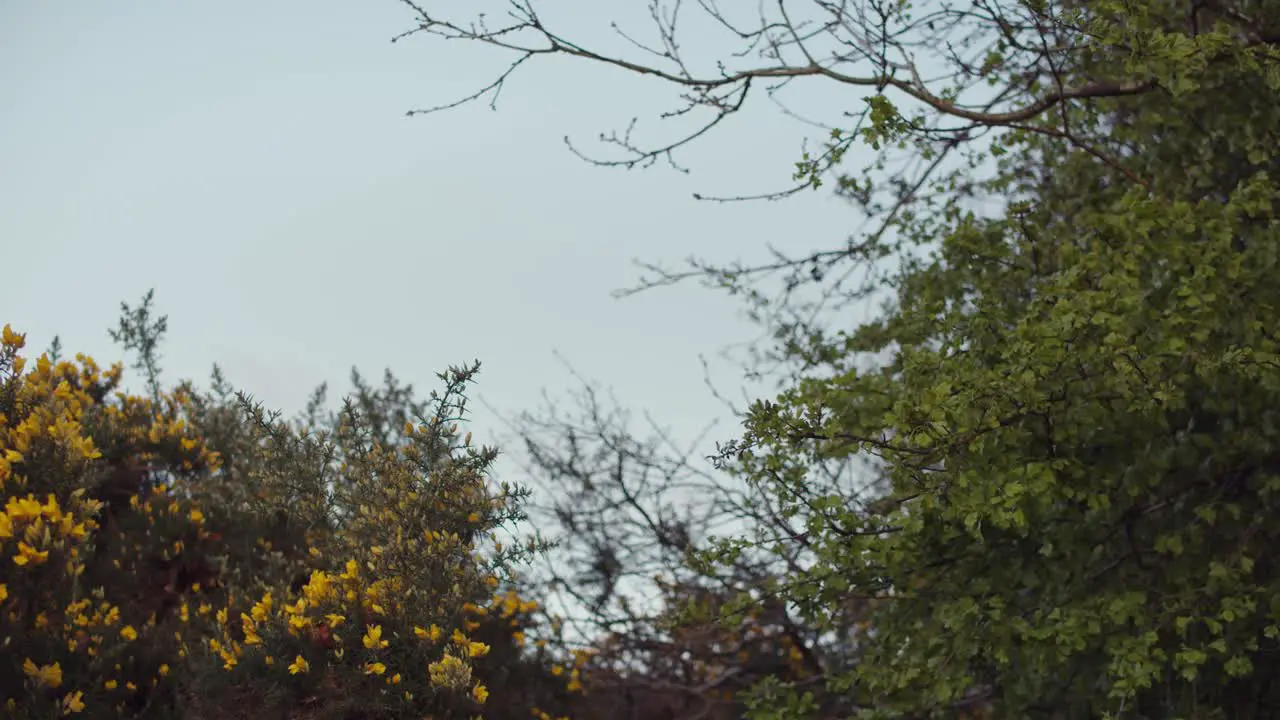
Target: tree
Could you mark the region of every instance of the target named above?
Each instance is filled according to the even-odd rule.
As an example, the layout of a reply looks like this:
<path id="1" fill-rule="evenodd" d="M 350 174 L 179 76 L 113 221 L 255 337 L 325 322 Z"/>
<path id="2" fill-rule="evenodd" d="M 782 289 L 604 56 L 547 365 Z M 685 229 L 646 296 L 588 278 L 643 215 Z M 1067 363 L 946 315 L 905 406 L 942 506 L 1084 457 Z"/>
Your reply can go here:
<path id="1" fill-rule="evenodd" d="M 702 265 L 693 271 L 738 291 L 766 272 L 782 272 L 784 312 L 767 317 L 778 332 L 777 356 L 793 361 L 803 375 L 775 399 L 750 408 L 743 437 L 721 456 L 724 468 L 771 495 L 805 531 L 792 538 L 725 541 L 707 560 L 726 564 L 748 550 L 790 554 L 802 542 L 818 561 L 789 571 L 775 590 L 815 628 L 824 629 L 852 596 L 868 603 L 872 631 L 859 641 L 859 659 L 827 673 L 825 691 L 842 703 L 822 716 L 953 716 L 977 712 L 1006 717 L 1258 717 L 1275 715 L 1280 585 L 1272 557 L 1280 475 L 1276 263 L 1277 142 L 1280 131 L 1280 3 L 1269 0 L 1175 3 L 999 1 L 913 5 L 870 1 L 806 4 L 817 24 L 787 2 L 749 28 L 710 1 L 696 4 L 710 19 L 765 55 L 761 64 L 699 72 L 682 59 L 674 4 L 653 10 L 661 41 L 653 67 L 602 54 L 585 41 L 562 38 L 527 1 L 514 4 L 514 23 L 500 28 L 445 19 L 417 4 L 418 32 L 468 39 L 517 53 L 511 70 L 540 55 L 567 55 L 665 79 L 685 89 L 691 109 L 710 108 L 712 120 L 687 137 L 646 150 L 618 137 L 632 164 L 662 157 L 713 130 L 768 81 L 813 80 L 867 94 L 866 111 L 798 165 L 796 188 L 816 186 L 828 171 L 874 223 L 846 246 L 754 267 Z M 891 488 L 879 502 L 864 508 L 809 485 L 817 462 L 871 456 Z M 880 317 L 857 328 L 804 319 L 809 307 L 789 293 L 803 286 L 850 303 L 879 288 L 893 295 Z M 818 702 L 810 689 L 773 681 L 758 687 L 757 717 L 801 717 Z M 851 262 L 879 263 L 869 286 L 845 292 L 839 284 Z M 839 165 L 857 141 L 881 152 L 861 173 Z M 916 161 L 902 178 L 883 178 L 892 156 Z M 990 211 L 973 201 L 993 197 L 1006 200 Z M 918 59 L 932 50 L 940 70 Z"/>
<path id="2" fill-rule="evenodd" d="M 539 527 L 548 528 L 556 543 L 533 595 L 560 599 L 575 640 L 593 652 L 581 672 L 587 695 L 574 717 L 602 717 L 607 715 L 741 718 L 744 690 L 769 677 L 787 678 L 810 685 L 822 682 L 828 665 L 846 663 L 857 651 L 849 643 L 866 629 L 860 603 L 849 603 L 834 632 L 823 633 L 796 616 L 771 590 L 779 577 L 814 560 L 804 546 L 782 554 L 744 552 L 723 568 L 690 562 L 698 552 L 710 549 L 718 533 L 750 533 L 764 539 L 796 538 L 801 531 L 779 512 L 777 498 L 699 462 L 651 419 L 647 435 L 641 435 L 593 384 L 585 382 L 568 407 L 553 403 L 540 413 L 526 413 L 511 422 L 526 446 L 526 471 L 542 492 L 530 507 Z M 864 489 L 846 460 L 826 463 L 810 482 L 857 503 Z M 756 606 L 727 614 L 744 594 L 757 601 Z M 734 621 L 721 623 L 722 614 L 734 615 Z"/>

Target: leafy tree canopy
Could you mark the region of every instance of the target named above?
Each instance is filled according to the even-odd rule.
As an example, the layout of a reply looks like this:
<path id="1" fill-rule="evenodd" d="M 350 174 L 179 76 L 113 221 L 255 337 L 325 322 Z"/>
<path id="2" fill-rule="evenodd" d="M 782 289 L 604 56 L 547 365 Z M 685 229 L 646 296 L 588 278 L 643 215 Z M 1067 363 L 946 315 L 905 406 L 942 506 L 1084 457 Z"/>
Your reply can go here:
<path id="1" fill-rule="evenodd" d="M 680 60 L 675 11 L 654 9 L 661 38 L 653 65 L 640 64 L 563 37 L 527 2 L 515 3 L 514 24 L 502 28 L 447 20 L 418 5 L 419 31 L 475 41 L 517 52 L 516 65 L 544 54 L 569 55 L 663 78 L 684 88 L 693 109 L 711 109 L 715 122 L 674 144 L 646 151 L 621 140 L 632 162 L 666 156 L 739 109 L 756 86 L 775 80 L 815 80 L 866 95 L 866 112 L 798 165 L 797 181 L 811 188 L 835 170 L 839 190 L 879 221 L 847 246 L 759 267 L 694 268 L 734 289 L 763 272 L 789 270 L 788 288 L 841 275 L 854 262 L 876 262 L 875 286 L 894 297 L 876 321 L 856 327 L 774 314 L 780 354 L 804 369 L 778 397 L 751 407 L 742 439 L 725 449 L 723 466 L 779 501 L 796 534 L 725 541 L 703 561 L 725 564 L 750 550 L 790 557 L 802 545 L 811 561 L 792 564 L 774 589 L 819 629 L 854 600 L 872 611 L 871 629 L 851 641 L 858 659 L 828 658 L 821 684 L 766 682 L 757 687 L 758 717 L 850 716 L 1259 717 L 1273 715 L 1280 594 L 1273 558 L 1280 463 L 1278 419 L 1276 153 L 1280 132 L 1280 3 L 1271 0 L 1055 2 L 975 0 L 969 3 L 815 2 L 808 9 L 824 22 L 796 20 L 798 3 L 778 3 L 779 14 L 748 27 L 712 2 L 697 3 L 711 19 L 761 49 L 705 73 Z M 874 503 L 853 503 L 810 482 L 822 461 L 870 456 L 889 490 Z M 847 150 L 864 141 L 882 153 L 865 173 L 840 168 Z M 926 77 L 914 56 L 932 49 L 949 70 Z M 884 177 L 893 156 L 918 160 L 897 176 Z M 939 160 L 960 150 L 968 161 L 948 170 Z M 978 211 L 982 199 L 1001 200 L 997 211 Z M 848 292 L 841 307 L 866 296 Z"/>

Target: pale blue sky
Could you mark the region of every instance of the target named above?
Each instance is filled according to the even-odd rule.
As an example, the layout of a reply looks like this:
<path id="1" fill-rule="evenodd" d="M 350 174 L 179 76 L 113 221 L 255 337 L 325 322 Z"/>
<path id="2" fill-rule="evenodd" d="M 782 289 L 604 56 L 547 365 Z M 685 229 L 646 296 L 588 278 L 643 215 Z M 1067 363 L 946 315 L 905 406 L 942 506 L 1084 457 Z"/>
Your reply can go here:
<path id="1" fill-rule="evenodd" d="M 478 357 L 484 364 L 479 395 L 504 413 L 534 407 L 543 388 L 555 395 L 575 384 L 554 353 L 615 390 L 623 403 L 651 412 L 683 434 L 725 412 L 703 387 L 698 356 L 753 336 L 734 300 L 692 284 L 614 301 L 608 293 L 637 279 L 634 258 L 675 263 L 691 253 L 723 259 L 758 255 L 767 242 L 796 250 L 841 242 L 859 218 L 824 190 L 780 203 L 718 204 L 694 201 L 690 192 L 754 193 L 787 183 L 804 130 L 765 103 L 686 155 L 691 177 L 661 167 L 633 172 L 593 167 L 573 156 L 560 141 L 566 133 L 589 146 L 597 133 L 653 118 L 673 94 L 660 83 L 572 61 L 537 63 L 506 88 L 498 113 L 480 105 L 408 120 L 405 110 L 452 100 L 482 84 L 503 59 L 456 43 L 388 41 L 412 23 L 407 9 L 393 0 L 0 1 L 0 320 L 28 332 L 33 349 L 43 349 L 56 332 L 70 351 L 89 351 L 102 361 L 121 357 L 107 336 L 122 300 L 134 302 L 152 285 L 171 328 L 164 361 L 167 377 L 205 379 L 213 361 L 222 364 L 233 383 L 291 414 L 321 380 L 342 391 L 352 364 L 377 377 L 386 366 L 425 390 L 444 366 Z M 643 11 L 638 2 L 562 2 L 566 22 L 598 36 L 618 7 Z M 497 424 L 477 406 L 476 436 L 491 438 Z"/>

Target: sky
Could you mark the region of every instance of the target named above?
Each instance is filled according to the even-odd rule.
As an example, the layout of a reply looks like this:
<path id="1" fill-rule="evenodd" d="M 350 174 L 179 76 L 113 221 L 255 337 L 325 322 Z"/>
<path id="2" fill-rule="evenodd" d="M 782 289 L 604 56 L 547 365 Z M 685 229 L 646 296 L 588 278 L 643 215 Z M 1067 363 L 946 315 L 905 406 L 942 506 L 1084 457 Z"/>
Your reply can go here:
<path id="1" fill-rule="evenodd" d="M 85 351 L 104 363 L 123 356 L 107 337 L 123 300 L 134 304 L 149 287 L 170 324 L 163 359 L 166 380 L 205 379 L 216 361 L 233 384 L 289 415 L 301 409 L 310 390 L 325 380 L 340 395 L 352 365 L 377 378 L 385 367 L 424 390 L 435 386 L 435 371 L 476 358 L 483 363 L 472 428 L 480 440 L 501 439 L 499 416 L 537 408 L 543 391 L 554 398 L 577 386 L 569 366 L 686 437 L 717 416 L 728 423 L 708 441 L 735 435 L 725 409 L 704 386 L 700 358 L 757 336 L 734 299 L 690 283 L 615 300 L 610 293 L 639 279 L 635 259 L 675 265 L 691 254 L 727 261 L 758 256 L 768 243 L 795 250 L 843 242 L 859 218 L 824 190 L 777 202 L 723 204 L 694 200 L 692 192 L 732 195 L 779 189 L 789 181 L 806 129 L 765 103 L 682 156 L 688 176 L 663 167 L 630 171 L 592 166 L 571 154 L 561 139 L 567 135 L 590 151 L 598 133 L 624 127 L 636 115 L 647 130 L 675 96 L 663 83 L 571 60 L 534 63 L 505 89 L 496 112 L 481 104 L 409 119 L 406 110 L 440 104 L 473 92 L 501 68 L 504 57 L 459 43 L 388 40 L 413 25 L 411 11 L 395 0 L 228 0 L 0 1 L 0 320 L 28 333 L 29 348 L 43 350 L 56 333 L 69 353 Z M 607 41 L 608 21 L 619 16 L 644 33 L 641 3 L 549 1 L 571 29 Z M 712 361 L 717 382 L 735 387 L 735 365 Z"/>

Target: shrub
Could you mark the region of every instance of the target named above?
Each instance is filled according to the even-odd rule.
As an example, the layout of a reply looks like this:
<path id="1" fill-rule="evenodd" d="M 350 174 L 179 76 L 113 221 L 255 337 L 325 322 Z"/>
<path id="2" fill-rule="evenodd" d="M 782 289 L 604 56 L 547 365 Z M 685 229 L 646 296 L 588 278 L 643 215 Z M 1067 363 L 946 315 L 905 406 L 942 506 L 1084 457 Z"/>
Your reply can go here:
<path id="1" fill-rule="evenodd" d="M 9 716 L 253 718 L 272 714 L 290 717 L 531 717 L 563 703 L 569 678 L 556 676 L 547 653 L 527 651 L 525 637 L 545 624 L 537 603 L 521 597 L 512 584 L 512 567 L 539 548 L 532 543 L 509 549 L 492 540 L 494 529 L 519 517 L 520 489 L 492 486 L 486 475 L 497 451 L 475 447 L 458 426 L 478 363 L 441 374 L 446 389 L 420 405 L 400 394 L 365 393 L 328 418 L 285 423 L 229 388 L 216 370 L 210 393 L 184 383 L 163 391 L 156 381 L 155 346 L 164 323 L 121 324 L 125 344 L 143 350 L 151 398 L 121 392 L 121 365 L 104 370 L 85 355 L 65 363 L 48 354 L 27 363 L 24 337 L 5 325 L 0 360 L 0 700 Z"/>

